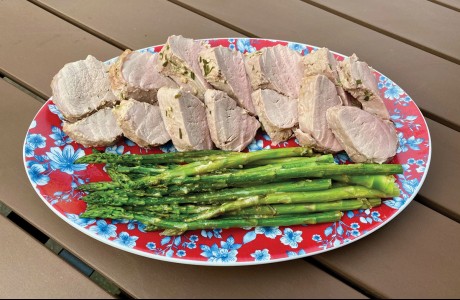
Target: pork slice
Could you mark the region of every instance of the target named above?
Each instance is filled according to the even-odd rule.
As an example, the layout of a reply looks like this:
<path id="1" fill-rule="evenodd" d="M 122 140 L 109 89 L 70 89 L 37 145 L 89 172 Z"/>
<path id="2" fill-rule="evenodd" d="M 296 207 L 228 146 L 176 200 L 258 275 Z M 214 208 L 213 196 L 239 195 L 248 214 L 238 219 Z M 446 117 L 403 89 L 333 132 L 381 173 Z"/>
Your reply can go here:
<path id="1" fill-rule="evenodd" d="M 233 51 L 220 45 L 219 47 L 205 49 L 200 54 L 199 60 L 203 76 L 214 88 L 226 92 L 229 96 L 237 101 L 238 105 L 250 112 L 251 114 L 255 114 L 254 106 L 252 102 L 251 95 L 252 90 L 246 74 L 244 62 L 244 57 L 242 53 L 238 51 Z"/>
<path id="2" fill-rule="evenodd" d="M 207 48 L 207 45 L 203 42 L 185 38 L 181 36 L 171 35 L 162 49 L 159 54 L 160 60 L 158 61 L 161 73 L 166 76 L 172 78 L 183 90 L 188 91 L 203 101 L 204 101 L 204 92 L 211 87 L 206 81 L 203 76 L 198 61 L 200 52 Z"/>
<path id="3" fill-rule="evenodd" d="M 379 93 L 376 79 L 367 63 L 359 61 L 357 56 L 354 53 L 352 56 L 347 58 L 343 61 L 338 63 L 338 72 L 341 84 L 344 90 L 348 92 L 362 104 L 363 110 L 376 115 L 385 120 L 389 120 L 389 114 Z"/>
<path id="4" fill-rule="evenodd" d="M 106 106 L 113 106 L 117 101 L 117 99 L 111 90 L 108 72 L 108 66 L 94 57 L 89 55 L 86 59 L 66 64 L 54 77 L 52 81 L 51 86 L 53 97 L 53 101 L 61 112 L 66 120 L 72 122 L 78 120 L 99 109 Z"/>
<path id="5" fill-rule="evenodd" d="M 297 139 L 302 146 L 311 147 L 319 151 L 326 152 L 337 152 L 343 149 L 328 126 L 326 116 L 326 112 L 329 108 L 342 105 L 341 100 L 337 94 L 336 88 L 333 82 L 324 75 L 316 75 L 305 78 L 302 84 L 298 101 L 299 127 L 295 132 Z"/>
<path id="6" fill-rule="evenodd" d="M 216 90 L 208 90 L 205 94 L 205 101 L 207 112 L 207 122 L 209 127 L 211 138 L 215 145 L 222 150 L 233 151 L 241 151 L 244 149 L 251 143 L 255 136 L 260 125 L 256 118 L 252 116 L 244 109 L 238 106 L 236 101 L 227 95 L 225 92 Z"/>
<path id="7" fill-rule="evenodd" d="M 166 129 L 162 119 L 159 106 L 137 101 L 133 99 L 129 99 L 121 102 L 113 111 L 117 119 L 117 123 L 123 132 L 123 135 L 142 147 L 150 147 L 162 145 L 166 143 L 171 139 Z"/>
<path id="8" fill-rule="evenodd" d="M 293 99 L 297 99 L 299 94 L 300 86 L 304 71 L 304 67 L 301 61 L 302 55 L 286 46 L 278 45 L 273 47 L 268 47 L 254 53 L 248 54 L 245 59 L 245 63 L 246 71 L 249 77 L 253 90 L 262 89 L 271 89 L 276 91 Z"/>
<path id="9" fill-rule="evenodd" d="M 359 163 L 383 163 L 389 161 L 396 153 L 398 145 L 398 137 L 393 123 L 387 120 L 383 120 L 375 115 L 355 107 L 336 106 L 328 109 L 326 113 L 328 124 L 332 131 L 351 159 L 353 161 Z"/>
<path id="10" fill-rule="evenodd" d="M 206 109 L 204 103 L 199 99 L 189 92 L 175 88 L 162 87 L 158 92 L 158 100 L 163 121 L 175 147 L 180 151 L 203 150 L 213 148 L 213 144 L 211 139 L 206 116 Z"/>
<path id="11" fill-rule="evenodd" d="M 63 130 L 66 134 L 76 142 L 88 147 L 108 146 L 114 144 L 122 134 L 122 130 L 118 125 L 112 108 L 104 108 L 91 115 L 73 123 L 71 123 L 64 121 Z"/>
<path id="12" fill-rule="evenodd" d="M 274 145 L 287 140 L 293 135 L 292 128 L 298 124 L 297 99 L 292 99 L 269 89 L 258 89 L 252 93 L 252 97 L 259 119 L 268 135 L 269 135 L 272 141 L 272 145 Z"/>
<path id="13" fill-rule="evenodd" d="M 164 86 L 173 87 L 178 87 L 175 82 L 159 73 L 159 68 L 158 64 L 159 56 L 157 53 L 153 54 L 148 52 L 143 53 L 127 50 L 122 53 L 114 64 L 110 68 L 109 72 L 112 90 L 119 100 L 125 100 L 131 98 L 141 102 L 154 103 L 157 101 L 157 92 L 159 88 Z"/>

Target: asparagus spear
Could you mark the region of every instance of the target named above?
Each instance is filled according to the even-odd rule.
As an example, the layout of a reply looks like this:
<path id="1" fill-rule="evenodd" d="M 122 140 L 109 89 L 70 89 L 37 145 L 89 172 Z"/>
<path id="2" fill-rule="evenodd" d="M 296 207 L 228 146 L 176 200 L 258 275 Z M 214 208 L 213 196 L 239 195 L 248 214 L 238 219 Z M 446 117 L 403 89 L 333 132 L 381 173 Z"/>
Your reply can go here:
<path id="1" fill-rule="evenodd" d="M 158 218 L 148 218 L 141 216 L 135 216 L 139 221 L 147 225 L 145 230 L 147 231 L 159 228 L 172 229 L 168 231 L 163 232 L 162 235 L 177 235 L 189 230 L 222 228 L 223 229 L 239 227 L 272 226 L 288 226 L 306 224 L 315 224 L 339 221 L 343 215 L 340 211 L 334 211 L 305 215 L 284 217 L 262 218 L 256 218 L 252 219 L 248 218 L 240 219 L 223 219 L 201 220 L 190 222 L 178 222 L 166 220 Z"/>
<path id="2" fill-rule="evenodd" d="M 252 186 L 244 188 L 235 188 L 216 191 L 213 193 L 206 193 L 180 197 L 176 196 L 150 197 L 139 196 L 139 192 L 132 192 L 124 190 L 119 190 L 96 192 L 90 194 L 83 197 L 83 200 L 90 203 L 104 204 L 117 206 L 128 205 L 144 205 L 167 204 L 192 203 L 214 203 L 220 201 L 228 201 L 243 197 L 258 195 L 265 195 L 271 193 L 286 192 L 314 191 L 327 189 L 331 187 L 331 181 L 328 179 L 321 179 L 317 180 L 306 180 L 294 182 L 289 182 L 277 183 L 266 185 Z"/>
<path id="3" fill-rule="evenodd" d="M 303 163 L 307 160 L 308 160 L 320 163 L 334 163 L 334 158 L 332 154 L 326 154 L 324 155 L 314 156 L 306 158 L 307 157 L 291 157 L 285 158 L 269 159 L 265 159 L 253 162 L 247 165 L 249 167 L 255 167 L 268 165 L 275 164 L 284 164 Z"/>
<path id="4" fill-rule="evenodd" d="M 391 175 L 359 175 L 355 176 L 343 175 L 332 176 L 333 180 L 345 183 L 349 183 L 361 185 L 369 188 L 379 190 L 384 192 L 390 197 L 394 197 L 399 196 L 400 192 L 398 185 L 395 182 L 395 177 Z"/>
<path id="5" fill-rule="evenodd" d="M 383 198 L 388 197 L 383 191 L 373 190 L 360 186 L 348 186 L 346 187 L 341 187 L 320 191 L 286 193 L 279 193 L 269 194 L 264 197 L 257 196 L 251 197 L 241 198 L 231 202 L 227 202 L 213 209 L 208 210 L 192 218 L 186 219 L 188 222 L 193 221 L 210 219 L 223 214 L 249 207 L 261 205 L 280 204 L 294 204 L 320 202 L 328 202 L 353 198 Z"/>

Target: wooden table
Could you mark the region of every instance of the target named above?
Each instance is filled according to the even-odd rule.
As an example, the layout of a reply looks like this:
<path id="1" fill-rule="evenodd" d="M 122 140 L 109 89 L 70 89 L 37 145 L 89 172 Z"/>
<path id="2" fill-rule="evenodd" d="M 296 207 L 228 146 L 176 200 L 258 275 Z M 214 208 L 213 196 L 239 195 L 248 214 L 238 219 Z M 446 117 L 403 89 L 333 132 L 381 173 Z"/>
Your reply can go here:
<path id="1" fill-rule="evenodd" d="M 460 276 L 456 273 L 460 268 L 460 200 L 457 191 L 460 181 L 460 95 L 460 4 L 459 0 L 407 1 L 274 0 L 230 1 L 200 0 L 114 1 L 2 0 L 0 5 L 0 136 L 2 140 L 0 162 L 0 200 L 37 230 L 55 241 L 92 268 L 114 282 L 125 294 L 137 298 L 158 297 L 217 298 L 246 297 L 269 298 L 356 298 L 376 297 L 401 298 L 460 297 Z M 171 33 L 196 38 L 219 37 L 263 37 L 301 42 L 322 46 L 350 55 L 355 51 L 366 61 L 403 87 L 415 100 L 427 119 L 432 138 L 433 152 L 429 174 L 423 187 L 413 202 L 394 220 L 368 237 L 345 247 L 305 259 L 254 267 L 222 268 L 199 267 L 167 263 L 130 254 L 103 244 L 77 231 L 61 220 L 42 203 L 29 184 L 22 163 L 22 145 L 25 133 L 34 115 L 49 96 L 51 78 L 65 63 L 85 58 L 90 53 L 102 61 L 118 55 L 126 48 L 136 49 L 163 43 Z M 0 218 L 2 228 L 0 297 L 110 297 L 89 280 L 53 255 L 12 223 Z"/>

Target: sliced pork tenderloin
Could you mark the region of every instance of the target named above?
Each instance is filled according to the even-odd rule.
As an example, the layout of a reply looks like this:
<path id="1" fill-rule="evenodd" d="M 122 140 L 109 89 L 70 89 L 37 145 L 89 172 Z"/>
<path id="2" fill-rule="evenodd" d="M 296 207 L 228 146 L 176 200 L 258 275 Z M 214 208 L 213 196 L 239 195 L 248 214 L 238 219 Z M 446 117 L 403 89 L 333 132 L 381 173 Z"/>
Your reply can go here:
<path id="1" fill-rule="evenodd" d="M 244 57 L 242 53 L 238 51 L 233 51 L 220 45 L 219 47 L 205 49 L 200 54 L 199 61 L 204 78 L 215 88 L 225 92 L 232 98 L 237 101 L 238 105 L 250 112 L 251 114 L 255 114 L 255 109 L 251 97 L 251 86 L 247 77 L 244 62 Z"/>
<path id="2" fill-rule="evenodd" d="M 164 86 L 171 87 L 178 87 L 175 82 L 159 73 L 160 68 L 158 65 L 159 56 L 157 53 L 153 54 L 148 52 L 143 53 L 127 50 L 122 53 L 114 64 L 110 68 L 109 72 L 112 90 L 119 100 L 125 100 L 131 98 L 141 102 L 154 103 L 157 101 L 157 93 L 158 89 Z"/>
<path id="3" fill-rule="evenodd" d="M 304 67 L 301 62 L 302 56 L 297 52 L 285 46 L 277 45 L 278 46 L 264 48 L 261 50 L 246 55 L 245 62 L 246 71 L 249 77 L 253 90 L 262 89 L 271 89 L 296 100 L 298 97 L 300 86 L 304 71 Z"/>
<path id="4" fill-rule="evenodd" d="M 340 86 L 339 76 L 337 70 L 337 61 L 332 53 L 326 48 L 320 48 L 315 51 L 308 54 L 301 59 L 303 63 L 305 68 L 304 75 L 306 77 L 314 75 L 324 75 L 331 81 L 336 85 L 337 92 L 342 101 L 343 105 L 348 106 L 355 106 L 359 107 L 360 103 L 355 99 Z"/>
<path id="5" fill-rule="evenodd" d="M 118 125 L 112 108 L 104 108 L 91 115 L 73 123 L 64 122 L 63 127 L 63 131 L 76 142 L 88 147 L 108 146 L 114 144 L 122 135 L 122 130 Z"/>
<path id="6" fill-rule="evenodd" d="M 354 54 L 351 56 L 338 63 L 338 72 L 341 84 L 344 90 L 348 92 L 362 104 L 363 110 L 376 115 L 383 119 L 388 120 L 390 117 L 387 109 L 381 97 L 380 97 L 376 79 L 367 63 L 359 61 L 357 56 Z"/>
<path id="7" fill-rule="evenodd" d="M 326 114 L 328 124 L 332 131 L 351 159 L 353 161 L 359 163 L 385 163 L 395 156 L 398 145 L 398 137 L 393 123 L 387 120 L 383 120 L 379 117 L 375 115 L 355 107 L 336 106 L 328 109 Z"/>
<path id="8" fill-rule="evenodd" d="M 288 140 L 293 134 L 292 128 L 296 126 L 298 122 L 297 103 L 297 99 L 292 99 L 269 89 L 258 89 L 252 93 L 252 97 L 259 119 L 267 133 L 270 137 L 273 145 L 279 144 L 281 142 Z"/>
<path id="9" fill-rule="evenodd" d="M 209 47 L 203 42 L 185 38 L 182 36 L 173 35 L 168 38 L 166 43 L 159 54 L 160 60 L 158 61 L 161 73 L 166 76 L 172 78 L 183 90 L 188 91 L 203 101 L 206 90 L 212 88 L 203 77 L 199 63 L 199 53 Z"/>
<path id="10" fill-rule="evenodd" d="M 163 121 L 175 147 L 180 151 L 187 151 L 213 149 L 214 146 L 211 139 L 206 116 L 206 109 L 204 103 L 199 99 L 189 92 L 175 88 L 162 87 L 158 92 L 158 100 Z"/>
<path id="11" fill-rule="evenodd" d="M 52 81 L 51 86 L 53 97 L 53 101 L 61 112 L 66 120 L 73 122 L 80 119 L 101 108 L 107 106 L 112 106 L 116 104 L 117 100 L 111 89 L 108 73 L 108 66 L 94 57 L 89 55 L 86 59 L 66 64 L 54 77 Z"/>
<path id="12" fill-rule="evenodd" d="M 152 147 L 162 145 L 166 143 L 171 139 L 166 129 L 162 119 L 159 106 L 137 101 L 133 99 L 129 99 L 121 102 L 113 111 L 117 119 L 117 123 L 123 132 L 123 135 L 142 147 Z"/>
<path id="13" fill-rule="evenodd" d="M 242 151 L 252 142 L 260 125 L 256 118 L 252 116 L 244 109 L 238 106 L 236 101 L 227 95 L 225 92 L 216 90 L 207 90 L 205 94 L 205 101 L 207 113 L 206 115 L 212 141 L 219 149 L 230 151 Z"/>
<path id="14" fill-rule="evenodd" d="M 341 106 L 342 102 L 337 93 L 335 84 L 324 75 L 315 75 L 304 78 L 302 84 L 298 101 L 299 127 L 295 132 L 297 139 L 302 146 L 311 147 L 319 151 L 326 152 L 330 152 L 334 153 L 343 150 L 343 149 L 328 126 L 326 116 L 326 111 L 330 108 L 336 106 Z"/>

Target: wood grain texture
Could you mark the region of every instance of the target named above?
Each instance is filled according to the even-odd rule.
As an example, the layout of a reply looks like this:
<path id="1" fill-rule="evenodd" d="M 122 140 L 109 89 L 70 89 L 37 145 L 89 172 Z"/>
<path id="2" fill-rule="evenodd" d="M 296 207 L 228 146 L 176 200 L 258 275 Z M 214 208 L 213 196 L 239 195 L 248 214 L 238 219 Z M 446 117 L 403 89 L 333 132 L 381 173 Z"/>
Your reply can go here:
<path id="1" fill-rule="evenodd" d="M 307 43 L 318 46 L 325 46 L 335 51 L 348 55 L 356 52 L 359 57 L 400 85 L 411 96 L 427 115 L 441 121 L 456 130 L 460 130 L 460 105 L 458 105 L 458 82 L 452 79 L 460 77 L 460 66 L 444 59 L 384 35 L 305 3 L 297 0 L 278 1 L 274 0 L 254 0 L 250 1 L 238 0 L 231 1 L 215 0 L 181 0 L 180 2 L 241 28 L 259 37 L 279 39 Z M 265 22 L 260 20 L 270 20 Z"/>
<path id="2" fill-rule="evenodd" d="M 0 79 L 0 138 L 9 141 L 2 146 L 0 177 L 0 199 L 19 215 L 63 246 L 103 275 L 111 280 L 132 296 L 139 298 L 298 298 L 356 298 L 364 298 L 364 296 L 325 272 L 303 260 L 261 266 L 238 268 L 216 268 L 189 266 L 158 261 L 128 253 L 103 244 L 85 235 L 64 222 L 49 209 L 35 193 L 28 180 L 22 162 L 22 146 L 26 131 L 33 117 L 40 107 L 40 103 Z"/>
<path id="3" fill-rule="evenodd" d="M 0 216 L 0 238 L 2 242 L 0 248 L 0 263 L 2 276 L 0 276 L 0 298 L 4 299 L 25 298 L 49 298 L 64 299 L 71 298 L 88 299 L 113 298 L 95 284 L 64 261 L 50 251 L 16 225 L 2 216 Z"/>
<path id="4" fill-rule="evenodd" d="M 0 34 L 1 38 L 0 45 L 0 71 L 24 85 L 45 98 L 51 96 L 50 85 L 53 76 L 67 63 L 85 58 L 89 53 L 102 61 L 120 54 L 119 49 L 74 26 L 30 3 L 22 0 L 16 1 L 0 1 Z"/>
<path id="5" fill-rule="evenodd" d="M 460 36 L 459 32 L 460 24 L 460 17 L 457 12 L 442 6 L 427 1 L 411 0 L 400 1 L 396 0 L 378 1 L 354 0 L 343 1 L 337 0 L 306 0 L 304 2 L 316 4 L 322 8 L 361 24 L 372 29 L 385 34 L 456 63 L 460 64 Z"/>
<path id="6" fill-rule="evenodd" d="M 405 210 L 387 225 L 362 240 L 342 248 L 314 257 L 321 262 L 345 276 L 349 279 L 362 285 L 367 289 L 384 298 L 457 298 L 460 294 L 460 278 L 458 274 L 460 263 L 458 256 L 460 252 L 460 237 L 458 233 L 460 229 L 460 224 L 445 217 L 418 203 L 413 202 Z"/>
<path id="7" fill-rule="evenodd" d="M 164 43 L 169 35 L 181 35 L 197 39 L 201 38 L 222 37 L 236 37 L 242 35 L 234 31 L 169 2 L 162 0 L 151 1 L 147 0 L 124 1 L 120 0 L 101 0 L 97 1 L 85 0 L 70 1 L 48 0 L 39 0 L 38 2 L 45 5 L 66 18 L 70 18 L 83 26 L 88 27 L 102 35 L 128 46 L 133 49 L 137 49 Z M 121 24 L 114 26 L 113 19 L 119 19 Z"/>
<path id="8" fill-rule="evenodd" d="M 440 5 L 458 12 L 460 12 L 460 1 L 458 0 L 427 0 L 434 3 Z"/>

